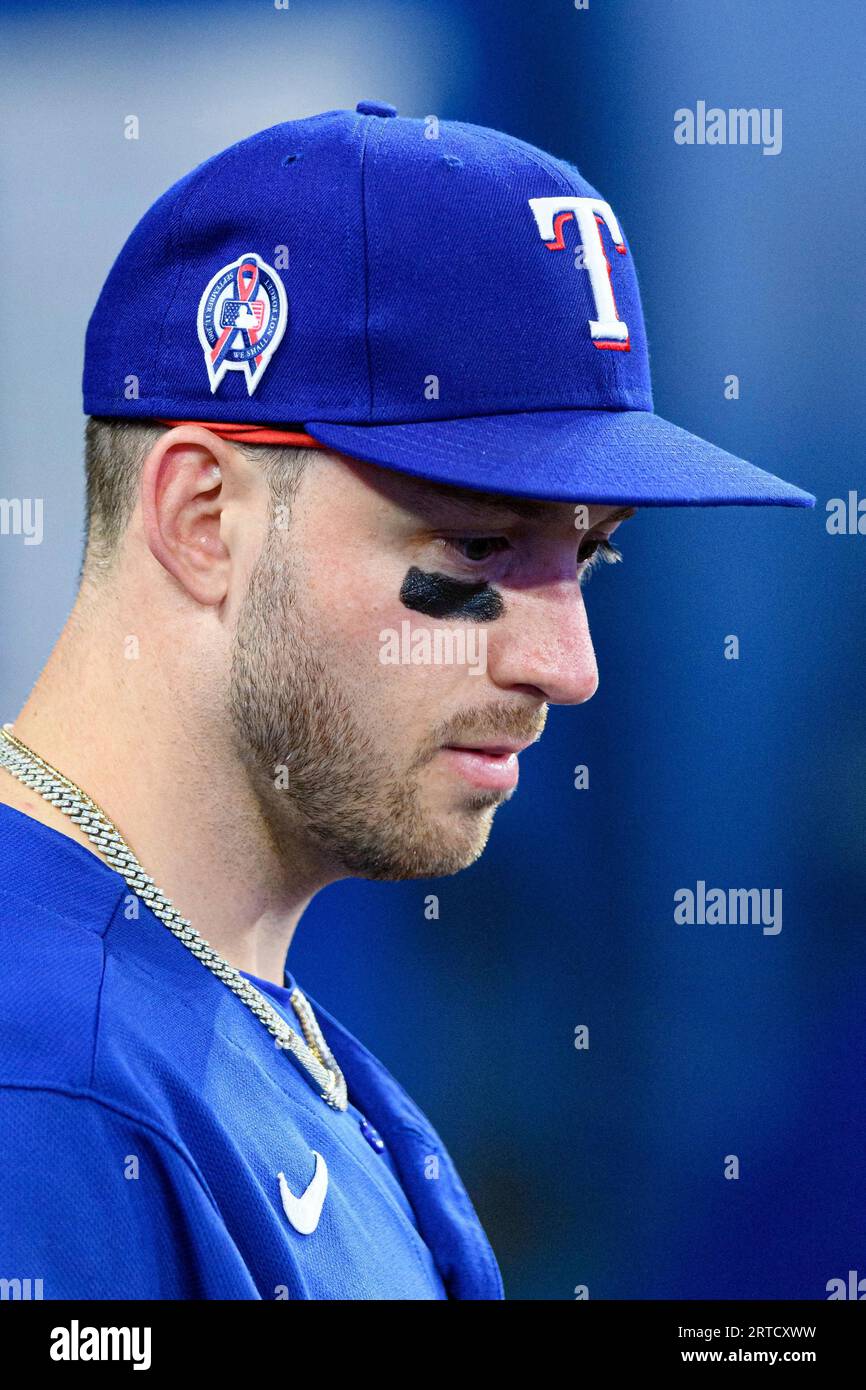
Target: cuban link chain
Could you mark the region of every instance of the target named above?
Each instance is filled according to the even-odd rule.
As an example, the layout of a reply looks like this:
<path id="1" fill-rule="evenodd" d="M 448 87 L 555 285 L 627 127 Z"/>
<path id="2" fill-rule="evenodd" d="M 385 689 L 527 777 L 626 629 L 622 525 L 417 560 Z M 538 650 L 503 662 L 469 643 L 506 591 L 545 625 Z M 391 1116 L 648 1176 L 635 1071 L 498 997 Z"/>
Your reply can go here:
<path id="1" fill-rule="evenodd" d="M 296 986 L 289 997 L 301 1026 L 305 1041 L 291 1028 L 260 991 L 235 968 L 222 958 L 176 909 L 143 868 L 113 822 L 91 797 L 14 735 L 11 724 L 0 725 L 0 764 L 25 786 L 41 795 L 80 827 L 114 870 L 178 940 L 243 1002 L 275 1038 L 279 1048 L 289 1051 L 319 1086 L 322 1099 L 335 1110 L 346 1111 L 348 1103 L 346 1081 L 323 1036 L 310 1003 Z"/>

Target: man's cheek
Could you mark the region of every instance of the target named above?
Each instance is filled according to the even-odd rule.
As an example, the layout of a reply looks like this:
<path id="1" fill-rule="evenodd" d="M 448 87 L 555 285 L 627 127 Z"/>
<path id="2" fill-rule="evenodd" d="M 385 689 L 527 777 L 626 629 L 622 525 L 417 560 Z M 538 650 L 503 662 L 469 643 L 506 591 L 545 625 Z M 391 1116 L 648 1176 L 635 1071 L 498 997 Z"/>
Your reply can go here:
<path id="1" fill-rule="evenodd" d="M 394 608 L 393 596 L 390 602 L 388 593 L 366 573 L 347 570 L 336 559 L 308 573 L 306 587 L 307 608 L 318 630 L 330 639 L 339 641 L 358 654 L 375 647 L 376 634 L 385 621 L 390 620 L 389 610 Z"/>
<path id="2" fill-rule="evenodd" d="M 477 622 L 435 622 L 402 615 L 394 622 L 380 628 L 377 634 L 379 664 L 385 669 L 394 672 L 396 678 L 412 689 L 412 698 L 417 704 L 420 684 L 424 685 L 431 701 L 444 694 L 465 685 L 467 676 L 478 676 L 486 673 L 488 630 Z M 428 713 L 435 712 L 431 704 Z"/>

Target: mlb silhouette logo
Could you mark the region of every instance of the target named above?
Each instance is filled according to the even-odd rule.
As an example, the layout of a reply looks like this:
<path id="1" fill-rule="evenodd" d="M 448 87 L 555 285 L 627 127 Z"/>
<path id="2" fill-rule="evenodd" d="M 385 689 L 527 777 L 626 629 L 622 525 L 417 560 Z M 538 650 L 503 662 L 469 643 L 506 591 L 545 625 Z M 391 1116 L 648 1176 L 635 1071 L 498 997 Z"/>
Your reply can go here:
<path id="1" fill-rule="evenodd" d="M 228 299 L 223 303 L 220 321 L 221 328 L 232 328 L 248 330 L 259 332 L 264 321 L 265 309 L 266 305 L 264 300 L 246 301 L 238 299 Z"/>

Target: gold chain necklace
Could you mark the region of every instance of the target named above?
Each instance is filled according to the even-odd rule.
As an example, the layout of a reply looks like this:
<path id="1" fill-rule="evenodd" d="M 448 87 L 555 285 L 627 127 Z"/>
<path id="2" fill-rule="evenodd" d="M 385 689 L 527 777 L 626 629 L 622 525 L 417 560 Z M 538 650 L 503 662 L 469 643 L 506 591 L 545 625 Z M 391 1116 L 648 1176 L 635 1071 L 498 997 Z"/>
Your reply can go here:
<path id="1" fill-rule="evenodd" d="M 41 757 L 13 733 L 11 724 L 0 725 L 0 762 L 20 783 L 35 791 L 79 826 L 113 869 L 120 873 L 131 889 L 166 927 L 253 1012 L 275 1039 L 278 1047 L 289 1052 L 320 1088 L 321 1097 L 335 1110 L 347 1110 L 348 1100 L 345 1079 L 324 1038 L 311 1005 L 296 985 L 289 996 L 303 1033 L 303 1041 L 261 992 L 216 952 L 176 909 L 143 869 L 133 851 L 106 813 L 84 790 Z"/>

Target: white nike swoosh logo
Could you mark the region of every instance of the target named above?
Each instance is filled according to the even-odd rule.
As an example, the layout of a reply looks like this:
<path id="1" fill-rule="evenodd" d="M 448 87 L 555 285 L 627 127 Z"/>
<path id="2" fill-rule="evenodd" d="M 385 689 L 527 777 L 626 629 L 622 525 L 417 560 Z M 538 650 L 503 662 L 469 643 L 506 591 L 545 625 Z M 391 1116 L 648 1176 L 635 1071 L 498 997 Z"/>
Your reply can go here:
<path id="1" fill-rule="evenodd" d="M 312 1151 L 317 1161 L 313 1177 L 301 1197 L 296 1197 L 292 1192 L 283 1173 L 279 1172 L 278 1177 L 283 1208 L 288 1219 L 294 1229 L 303 1235 L 313 1234 L 318 1225 L 328 1186 L 328 1172 L 326 1162 L 320 1153 Z"/>

